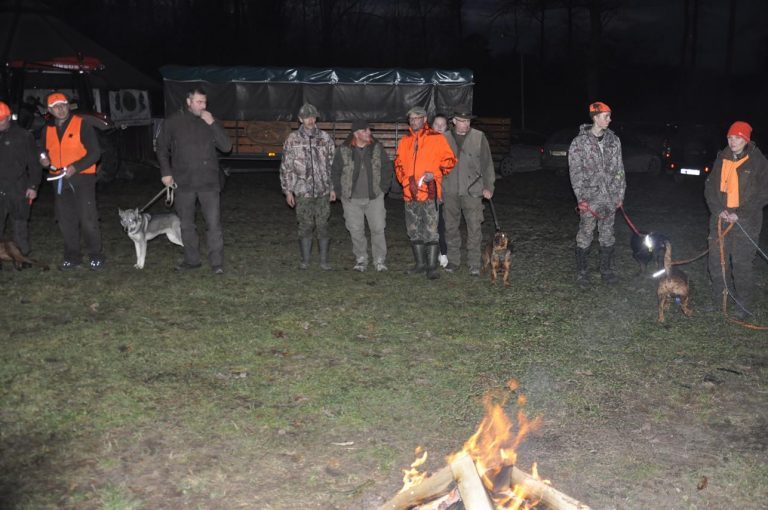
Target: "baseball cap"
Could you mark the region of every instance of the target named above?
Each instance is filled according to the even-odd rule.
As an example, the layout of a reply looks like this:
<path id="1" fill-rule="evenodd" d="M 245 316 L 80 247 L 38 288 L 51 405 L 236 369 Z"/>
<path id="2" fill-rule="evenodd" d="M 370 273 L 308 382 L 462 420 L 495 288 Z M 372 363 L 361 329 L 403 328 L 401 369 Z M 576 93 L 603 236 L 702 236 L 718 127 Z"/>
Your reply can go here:
<path id="1" fill-rule="evenodd" d="M 52 107 L 58 104 L 68 104 L 69 102 L 65 95 L 61 93 L 57 92 L 50 94 L 47 98 L 47 106 Z"/>
<path id="2" fill-rule="evenodd" d="M 0 121 L 4 121 L 7 118 L 11 116 L 11 111 L 9 107 L 6 103 L 2 102 L 0 102 Z"/>
<path id="3" fill-rule="evenodd" d="M 606 112 L 611 112 L 611 108 L 606 104 L 597 100 L 589 105 L 589 114 L 596 114 Z"/>

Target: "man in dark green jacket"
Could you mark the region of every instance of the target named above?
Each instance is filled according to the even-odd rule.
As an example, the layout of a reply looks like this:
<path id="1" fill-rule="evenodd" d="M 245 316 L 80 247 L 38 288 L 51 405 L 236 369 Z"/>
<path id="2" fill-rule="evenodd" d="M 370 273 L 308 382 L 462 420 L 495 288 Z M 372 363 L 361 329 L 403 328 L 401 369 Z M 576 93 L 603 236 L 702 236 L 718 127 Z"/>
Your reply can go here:
<path id="1" fill-rule="evenodd" d="M 754 284 L 753 269 L 756 247 L 749 238 L 757 242 L 762 228 L 763 209 L 768 203 L 768 161 L 751 139 L 752 127 L 745 122 L 737 121 L 730 128 L 727 134 L 728 146 L 719 153 L 712 171 L 705 184 L 705 198 L 710 211 L 709 234 L 709 270 L 715 307 L 721 306 L 724 290 L 736 300 L 735 316 L 742 321 L 753 312 Z M 718 223 L 722 223 L 721 230 L 725 230 L 728 224 L 738 222 L 723 239 L 725 269 L 721 267 L 720 254 L 720 241 L 718 235 Z"/>
<path id="2" fill-rule="evenodd" d="M 332 165 L 332 180 L 336 196 L 340 197 L 342 202 L 346 227 L 350 233 L 355 261 L 354 270 L 364 272 L 368 266 L 367 243 L 365 232 L 365 224 L 366 218 L 371 232 L 371 245 L 374 268 L 379 272 L 388 270 L 385 264 L 387 251 L 385 234 L 386 222 L 386 211 L 384 203 L 384 196 L 391 183 L 393 172 L 393 165 L 382 144 L 372 136 L 369 124 L 363 120 L 355 120 L 351 126 L 351 133 L 342 145 L 337 148 Z"/>

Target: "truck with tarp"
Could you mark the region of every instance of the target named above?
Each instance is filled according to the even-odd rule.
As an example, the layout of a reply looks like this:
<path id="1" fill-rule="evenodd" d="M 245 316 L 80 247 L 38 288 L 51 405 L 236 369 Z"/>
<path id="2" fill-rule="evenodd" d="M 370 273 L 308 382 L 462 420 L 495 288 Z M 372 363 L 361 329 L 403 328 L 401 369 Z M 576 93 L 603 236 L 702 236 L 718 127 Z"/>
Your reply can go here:
<path id="1" fill-rule="evenodd" d="M 374 135 L 393 156 L 398 140 L 408 129 L 406 113 L 413 106 L 425 107 L 430 119 L 438 112 L 448 114 L 458 108 L 471 108 L 473 100 L 473 72 L 467 69 L 447 70 L 435 69 L 303 68 L 247 67 L 210 67 L 165 66 L 160 69 L 163 80 L 164 100 L 166 115 L 185 106 L 187 91 L 199 85 L 206 91 L 210 112 L 223 123 L 233 142 L 233 150 L 225 157 L 241 159 L 279 159 L 283 143 L 292 130 L 298 127 L 297 111 L 306 101 L 315 105 L 320 113 L 317 126 L 333 135 L 338 146 L 348 135 L 352 121 L 360 118 L 369 122 Z M 509 119 L 477 119 L 474 123 L 486 132 L 493 151 L 503 152 L 502 144 L 508 148 L 509 132 Z"/>

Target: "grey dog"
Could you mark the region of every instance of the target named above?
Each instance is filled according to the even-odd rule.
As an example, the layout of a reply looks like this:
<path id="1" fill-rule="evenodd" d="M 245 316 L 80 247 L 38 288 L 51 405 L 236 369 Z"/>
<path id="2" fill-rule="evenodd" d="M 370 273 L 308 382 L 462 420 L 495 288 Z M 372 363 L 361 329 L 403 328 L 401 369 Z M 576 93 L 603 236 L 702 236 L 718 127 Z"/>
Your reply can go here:
<path id="1" fill-rule="evenodd" d="M 120 221 L 121 225 L 135 245 L 137 261 L 134 267 L 141 270 L 144 266 L 148 241 L 158 236 L 165 234 L 170 242 L 183 247 L 181 235 L 180 219 L 175 213 L 169 213 L 152 215 L 147 213 L 142 213 L 137 209 L 129 209 L 125 210 L 119 209 Z"/>

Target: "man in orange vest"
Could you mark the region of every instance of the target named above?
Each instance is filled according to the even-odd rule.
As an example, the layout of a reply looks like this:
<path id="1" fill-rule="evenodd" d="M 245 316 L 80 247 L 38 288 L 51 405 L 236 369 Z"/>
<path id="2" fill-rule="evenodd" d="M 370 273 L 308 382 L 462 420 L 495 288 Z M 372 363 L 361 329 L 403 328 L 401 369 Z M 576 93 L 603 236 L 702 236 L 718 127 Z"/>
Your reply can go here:
<path id="1" fill-rule="evenodd" d="M 430 129 L 426 121 L 427 113 L 423 107 L 414 107 L 408 111 L 409 132 L 399 140 L 395 161 L 395 174 L 403 189 L 403 193 L 407 233 L 412 245 L 415 262 L 415 267 L 408 272 L 414 274 L 426 272 L 428 279 L 439 279 L 437 268 L 439 252 L 438 217 L 438 204 L 442 198 L 442 178 L 450 172 L 456 164 L 456 157 L 443 134 Z"/>
<path id="2" fill-rule="evenodd" d="M 57 180 L 53 180 L 55 195 L 55 215 L 64 239 L 64 261 L 59 265 L 60 270 L 75 270 L 81 267 L 82 257 L 80 242 L 81 232 L 84 239 L 89 259 L 90 270 L 99 270 L 103 268 L 104 259 L 95 198 L 96 174 L 96 166 L 101 154 L 97 136 L 92 126 L 79 115 L 71 114 L 69 102 L 66 96 L 58 91 L 49 95 L 47 99 L 48 111 L 52 116 L 48 126 L 42 131 L 41 144 L 45 152 L 41 154 L 40 163 L 49 169 L 52 177 L 63 176 Z"/>

